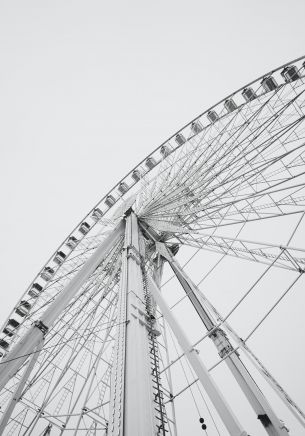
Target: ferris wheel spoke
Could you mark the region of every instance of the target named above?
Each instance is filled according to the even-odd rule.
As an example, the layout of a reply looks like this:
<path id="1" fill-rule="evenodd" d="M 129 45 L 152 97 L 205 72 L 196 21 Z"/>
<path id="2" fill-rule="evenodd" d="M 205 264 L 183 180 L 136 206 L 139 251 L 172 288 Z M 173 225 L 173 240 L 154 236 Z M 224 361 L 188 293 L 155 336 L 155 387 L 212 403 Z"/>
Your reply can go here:
<path id="1" fill-rule="evenodd" d="M 219 217 L 222 209 L 226 210 L 229 207 L 234 206 L 235 212 L 228 212 L 233 215 L 238 215 L 239 211 L 245 213 L 250 210 L 252 212 L 261 209 L 260 202 L 266 196 L 274 202 L 270 204 L 270 210 L 274 215 L 274 208 L 276 208 L 279 213 L 286 213 L 280 209 L 286 204 L 290 204 L 287 201 L 281 204 L 281 196 L 279 200 L 271 196 L 275 193 L 278 195 L 283 191 L 295 188 L 299 188 L 299 185 L 293 185 L 283 186 L 283 184 L 293 181 L 295 179 L 304 177 L 304 172 L 301 173 L 296 175 L 290 179 L 278 180 L 267 188 L 263 187 L 255 192 L 245 194 L 239 191 L 235 193 L 238 198 L 234 198 L 230 201 L 224 201 L 222 205 L 213 205 L 199 208 L 194 208 L 193 213 L 206 212 L 196 221 L 200 222 L 206 216 L 208 219 L 216 213 Z M 295 205 L 303 201 L 301 197 L 294 200 L 292 192 L 290 195 L 290 203 Z M 258 208 L 256 209 L 254 202 L 259 202 Z M 263 207 L 267 208 L 266 202 Z M 216 211 L 212 210 L 215 206 Z M 278 187 L 281 189 L 274 189 Z M 221 200 L 221 196 L 218 200 Z M 299 189 L 300 191 L 303 187 Z"/>
<path id="2" fill-rule="evenodd" d="M 230 154 L 226 149 L 226 153 L 225 151 L 224 156 L 227 154 L 227 155 L 231 155 Z M 240 144 L 239 144 L 235 146 L 236 149 L 240 148 Z M 219 159 L 218 159 L 214 162 L 219 162 Z M 233 150 L 229 150 L 230 152 Z M 234 161 L 235 160 L 231 161 L 234 162 Z M 206 162 L 202 163 L 205 164 L 205 163 Z M 225 164 L 227 165 L 226 162 Z M 244 151 L 243 152 L 244 154 Z"/>
<path id="3" fill-rule="evenodd" d="M 295 123 L 298 123 L 302 121 L 302 117 L 301 119 L 291 121 L 293 122 L 285 126 L 279 131 L 276 132 L 273 136 L 273 141 L 271 142 L 271 146 L 276 139 L 278 139 L 279 135 L 282 135 L 294 127 L 295 127 Z M 271 147 L 270 146 L 270 138 L 268 138 L 266 139 L 267 143 L 267 148 Z M 238 156 L 238 153 L 237 156 L 232 159 L 234 160 L 231 160 L 231 164 L 236 163 L 236 160 Z M 243 157 L 245 154 L 245 152 L 244 149 L 241 155 Z M 240 147 L 239 143 L 236 147 L 236 148 L 240 148 Z M 244 166 L 244 161 L 241 166 L 242 169 Z M 251 153 L 253 151 L 251 150 L 247 153 Z M 225 161 L 225 164 L 228 168 L 228 165 Z M 258 152 L 256 150 L 256 156 Z M 260 149 L 262 146 L 263 145 L 260 145 Z M 258 154 L 261 155 L 261 152 Z M 151 212 L 151 210 L 148 211 Z M 269 145 L 268 143 L 269 140 Z M 223 172 L 223 167 L 222 170 Z"/>
<path id="4" fill-rule="evenodd" d="M 251 203 L 248 198 L 242 198 L 238 201 L 242 207 L 237 208 L 234 202 L 230 202 L 215 210 L 211 206 L 211 210 L 204 215 L 200 215 L 195 223 L 191 228 L 190 223 L 187 219 L 190 216 L 188 211 L 178 213 L 180 222 L 174 225 L 172 220 L 175 216 L 168 214 L 163 214 L 150 219 L 148 218 L 145 219 L 150 225 L 158 230 L 171 232 L 176 231 L 180 233 L 185 233 L 194 232 L 202 230 L 213 229 L 220 227 L 228 226 L 251 222 L 303 213 L 304 209 L 304 196 L 294 197 L 291 193 L 272 203 L 265 203 L 261 201 L 266 195 L 257 195 L 251 197 L 252 201 Z M 298 188 L 295 192 L 299 192 Z"/>
<path id="5" fill-rule="evenodd" d="M 184 392 L 190 392 L 195 415 L 206 414 L 216 433 L 227 427 L 229 435 L 253 433 L 244 431 L 209 374 L 217 367 L 222 372 L 223 362 L 232 373 L 269 436 L 288 436 L 288 431 L 266 399 L 264 389 L 245 366 L 244 355 L 283 400 L 303 428 L 305 415 L 249 348 L 248 341 L 255 334 L 258 338 L 260 329 L 273 312 L 305 272 L 305 248 L 303 243 L 305 208 L 305 59 L 301 58 L 269 73 L 231 95 L 183 127 L 144 159 L 112 188 L 71 232 L 43 267 L 18 302 L 4 325 L 0 338 L 0 407 L 3 436 L 115 435 L 124 424 L 124 432 L 130 424 L 133 433 L 166 436 L 177 436 L 181 419 L 174 407 Z M 238 300 L 234 303 L 223 300 L 226 316 L 222 317 L 198 287 L 209 276 L 209 286 L 216 287 L 222 261 L 225 267 L 244 268 L 249 285 L 244 293 L 240 279 L 235 284 Z M 248 297 L 259 283 L 260 288 L 276 292 L 276 300 L 257 317 L 248 315 L 244 341 L 228 322 L 230 317 L 237 325 L 240 311 L 247 311 Z M 193 345 L 187 340 L 189 326 L 196 312 L 208 332 Z M 199 345 L 210 352 L 207 338 L 212 339 L 219 355 L 206 366 L 192 348 Z M 192 282 L 191 274 L 202 261 L 207 269 L 197 286 Z M 203 392 L 195 386 L 198 377 L 206 388 L 215 407 L 210 409 Z M 183 294 L 160 293 L 159 288 L 176 289 L 178 279 Z M 278 296 L 278 284 L 275 279 L 283 276 L 285 290 Z M 175 385 L 180 373 L 186 380 L 186 387 Z M 138 415 L 131 412 L 130 403 L 137 405 Z M 42 338 L 44 343 L 36 354 L 38 341 Z M 177 258 L 185 260 L 182 267 Z M 170 335 L 168 343 L 166 333 L 167 328 Z M 242 351 L 240 360 L 236 350 Z M 170 308 L 165 298 L 172 302 Z"/>
<path id="6" fill-rule="evenodd" d="M 76 374 L 80 374 L 81 368 L 84 363 L 84 356 L 78 363 L 76 367 L 72 372 L 69 369 L 75 360 L 79 353 L 76 349 L 76 352 L 73 358 L 64 365 L 64 371 L 58 367 L 60 370 L 60 376 L 57 380 L 53 377 L 48 381 L 53 384 L 52 388 L 48 394 L 45 398 L 43 403 L 40 407 L 41 412 L 39 416 L 36 416 L 36 421 L 31 424 L 32 429 L 29 434 L 31 434 L 34 429 L 37 422 L 39 418 L 43 412 L 47 407 L 50 408 L 54 402 L 54 399 L 61 394 L 61 395 L 65 395 L 66 386 L 67 382 L 71 384 L 71 379 L 73 382 L 73 386 L 76 379 Z M 115 320 L 112 320 L 106 330 L 106 340 L 103 341 L 104 345 L 109 346 L 109 343 L 107 343 L 107 339 L 113 327 Z M 87 381 L 87 374 L 82 375 L 84 376 L 78 375 L 78 385 L 82 382 L 83 389 Z M 58 407 L 63 407 L 59 405 L 62 404 L 62 399 L 57 405 L 53 413 L 54 415 L 59 414 L 60 410 Z M 90 337 L 89 335 L 87 337 L 82 336 L 83 340 L 90 343 Z M 96 354 L 95 358 L 95 362 L 101 356 Z M 68 378 L 68 382 L 67 380 L 65 384 L 62 380 Z M 87 349 L 86 354 L 88 355 L 90 349 Z M 67 414 L 69 415 L 71 413 L 68 409 Z M 54 371 L 57 369 L 53 369 L 53 373 Z M 83 381 L 81 382 L 80 377 Z M 95 331 L 97 329 L 94 327 Z M 93 344 L 89 347 L 93 346 Z M 62 369 L 62 362 L 61 367 Z"/>
<path id="7" fill-rule="evenodd" d="M 200 147 L 202 143 L 205 138 L 203 137 L 200 142 L 196 144 L 195 148 L 191 148 L 185 155 L 183 159 L 180 157 L 171 166 L 167 176 L 168 183 L 165 187 L 166 189 L 175 194 L 175 185 L 176 177 L 168 177 L 171 173 L 173 167 L 178 164 L 178 170 L 176 174 L 180 184 L 183 184 L 185 180 L 185 176 L 188 178 L 192 173 L 197 172 L 196 165 L 194 171 L 193 167 L 195 162 L 206 153 L 210 156 L 214 156 L 215 152 L 212 142 L 209 145 L 209 150 L 201 151 Z M 150 200 L 154 207 L 158 204 L 158 200 L 161 199 L 163 194 L 159 194 L 159 197 Z M 221 133 L 221 135 L 226 132 L 226 128 L 224 126 Z M 149 205 L 146 205 L 147 210 L 149 210 Z"/>
<path id="8" fill-rule="evenodd" d="M 237 129 L 233 129 L 231 133 L 229 126 L 233 119 L 230 119 L 228 123 L 224 125 L 218 135 L 212 135 L 212 142 L 208 140 L 208 146 L 211 150 L 206 160 L 205 153 L 201 151 L 200 156 L 204 157 L 202 164 L 202 168 L 206 168 L 208 169 L 214 166 L 218 162 L 230 155 L 231 152 L 239 148 L 239 136 L 247 129 L 249 124 L 257 117 L 264 107 L 268 102 L 268 101 L 251 114 L 250 119 L 246 120 L 246 122 L 241 124 Z M 215 143 L 219 148 L 214 149 L 210 147 Z M 225 141 L 221 141 L 222 136 L 227 136 L 225 135 L 229 136 L 223 140 Z M 232 145 L 228 147 L 228 144 L 231 139 Z M 209 160 L 213 160 L 210 164 Z M 254 133 L 251 131 L 250 135 Z M 197 169 L 194 170 L 197 172 Z M 218 153 L 222 152 L 222 154 Z"/>
<path id="9" fill-rule="evenodd" d="M 91 325 L 97 315 L 102 319 L 107 316 L 107 312 L 115 302 L 116 295 L 113 291 L 117 283 L 118 282 L 114 282 L 111 286 L 108 283 L 105 290 L 101 294 L 97 303 L 94 307 L 91 306 L 90 310 L 86 311 L 86 307 L 92 302 L 94 296 L 98 296 L 99 291 L 100 293 L 100 288 L 94 290 L 94 293 L 89 293 L 86 297 L 86 301 L 82 305 L 78 307 L 74 315 L 70 312 L 69 307 L 63 316 L 63 322 L 67 327 L 66 331 L 62 329 L 62 322 L 60 322 L 54 326 L 54 333 L 52 338 L 52 330 L 51 335 L 47 343 L 51 343 L 55 339 L 57 344 L 61 345 L 61 341 L 56 338 L 56 335 L 61 334 L 61 337 L 66 336 L 67 331 L 71 330 L 72 334 L 71 338 L 76 337 L 80 338 L 81 335 L 84 335 L 86 328 L 95 336 L 95 332 L 90 330 L 93 330 Z M 73 324 L 77 325 L 78 323 L 81 327 L 81 330 L 73 327 Z M 71 315 L 69 321 L 65 320 L 67 315 Z M 78 317 L 81 316 L 79 323 L 75 317 Z M 105 298 L 110 294 L 111 296 L 110 300 Z M 106 302 L 106 306 L 101 304 L 103 300 Z M 85 322 L 87 323 L 87 327 L 85 327 Z M 101 315 L 100 312 L 101 308 L 102 310 Z M 100 309 L 98 313 L 99 307 Z"/>
<path id="10" fill-rule="evenodd" d="M 246 195 L 250 197 L 257 196 L 258 193 L 251 184 L 253 177 L 256 177 L 256 173 L 252 174 L 251 171 L 246 180 L 243 173 L 243 180 L 239 176 L 235 180 L 235 186 L 234 184 L 234 180 L 229 182 L 233 183 L 233 187 L 236 186 L 236 189 L 240 190 L 244 189 L 243 185 L 247 186 L 251 186 L 253 190 L 253 192 Z M 273 183 L 268 183 L 267 187 L 261 186 L 259 192 L 268 194 L 268 188 L 270 191 L 272 187 L 273 188 L 303 175 L 305 173 L 302 173 L 287 177 L 280 180 L 276 179 Z M 200 201 L 195 195 L 189 200 L 184 200 L 179 203 L 175 203 L 170 208 L 168 205 L 169 201 L 162 211 L 163 214 L 170 210 L 195 201 L 199 202 Z M 219 195 L 214 194 L 214 200 L 210 200 L 212 205 L 213 201 L 221 199 L 225 194 L 227 197 L 231 190 L 232 192 L 232 186 L 224 190 L 224 185 L 228 182 L 224 182 L 222 185 L 220 184 L 222 191 Z M 195 213 L 203 211 L 209 207 L 209 203 L 204 203 L 206 204 L 195 207 L 192 207 L 192 212 Z M 235 203 L 242 201 L 245 201 L 247 197 L 245 195 L 240 199 L 236 199 Z M 279 160 L 277 159 L 268 164 L 272 165 Z M 217 192 L 217 187 L 218 186 L 214 187 L 212 192 Z M 238 194 L 240 198 L 243 194 Z M 262 171 L 262 168 L 257 168 L 261 171 Z M 208 195 L 207 193 L 207 198 L 209 198 Z M 236 195 L 236 191 L 234 194 Z"/>
<path id="11" fill-rule="evenodd" d="M 14 353 L 10 354 L 11 358 L 17 357 L 16 361 L 8 361 L 8 358 L 2 366 L 2 373 L 4 368 L 2 383 L 4 386 L 6 383 L 6 379 L 9 380 L 10 378 L 9 374 L 5 370 L 4 365 L 9 365 L 9 371 L 16 372 L 21 366 L 26 359 L 27 353 L 32 351 L 32 343 L 36 344 L 43 331 L 34 326 L 27 334 L 30 339 L 29 343 L 25 342 L 17 345 L 14 349 Z M 108 239 L 103 243 L 95 253 L 95 256 L 86 265 L 86 270 L 78 277 L 79 283 L 79 287 L 96 268 L 102 260 L 97 256 L 105 256 L 111 245 L 111 243 L 116 243 L 120 236 L 122 226 L 122 222 L 118 226 L 114 233 L 110 235 Z M 62 310 L 60 303 L 68 303 L 70 299 L 70 294 L 74 293 L 75 279 L 73 283 L 69 285 L 71 286 L 65 289 L 65 294 L 61 294 L 61 300 L 57 300 L 52 307 L 47 310 L 39 322 L 44 327 L 45 323 L 53 325 L 52 324 Z"/>
<path id="12" fill-rule="evenodd" d="M 254 262 L 268 264 L 272 263 L 276 266 L 281 268 L 293 270 L 297 272 L 304 272 L 305 264 L 305 249 L 298 248 L 281 245 L 277 245 L 245 240 L 237 238 L 232 238 L 223 236 L 209 235 L 208 234 L 203 237 L 200 235 L 180 236 L 179 239 L 182 244 L 209 251 L 213 251 L 218 253 L 223 254 Z M 276 259 L 275 263 L 272 262 Z"/>
<path id="13" fill-rule="evenodd" d="M 114 324 L 112 323 L 107 330 L 104 343 L 103 344 L 95 358 L 91 360 L 86 377 L 86 379 L 83 383 L 81 388 L 79 388 L 79 392 L 67 415 L 65 421 L 64 425 L 67 426 L 73 415 L 76 409 L 77 405 L 80 407 L 80 399 L 85 389 L 88 384 L 86 397 L 81 408 L 82 411 L 85 411 L 88 400 L 90 396 L 90 392 L 92 388 L 92 385 L 94 380 L 99 383 L 103 383 L 103 393 L 100 392 L 102 398 L 101 401 L 103 402 L 107 384 L 105 380 L 110 371 L 111 365 L 107 364 L 106 368 L 102 374 L 101 379 L 96 379 L 97 375 L 97 368 L 101 361 L 101 357 L 105 351 L 109 344 L 107 344 L 107 339 L 111 332 L 113 328 Z M 76 432 L 80 423 L 80 418 L 76 427 Z M 80 417 L 81 418 L 83 414 L 81 414 Z M 90 378 L 92 380 L 89 382 Z"/>
<path id="14" fill-rule="evenodd" d="M 71 327 L 72 319 L 70 321 L 66 330 L 62 331 L 62 324 L 60 324 L 59 329 L 55 329 L 54 335 L 48 340 L 47 345 L 49 345 L 49 351 L 45 357 L 47 366 L 40 365 L 40 373 L 35 376 L 37 380 L 42 375 L 42 371 L 46 370 L 51 360 L 52 363 L 52 357 L 55 351 L 58 358 L 56 359 L 60 361 L 65 357 L 60 354 L 61 352 L 67 349 L 65 341 L 63 342 L 55 336 L 60 332 L 62 338 L 67 338 L 67 331 L 71 330 L 72 334 L 66 340 L 75 342 L 73 349 L 71 349 L 70 357 L 67 364 L 67 368 L 69 366 L 69 362 L 76 358 L 75 357 L 79 348 L 84 342 L 83 338 L 87 339 L 94 335 L 94 338 L 99 331 L 96 327 L 92 326 L 93 320 L 95 321 L 95 326 L 100 325 L 107 315 L 108 312 L 112 307 L 116 300 L 116 295 L 114 294 L 112 298 L 103 310 L 96 321 L 94 317 L 96 310 L 91 311 L 86 315 L 87 325 L 86 328 L 84 323 L 85 319 L 81 317 L 81 322 L 77 324 L 81 325 L 81 330 Z M 109 291 L 108 289 L 100 296 L 100 302 L 108 295 Z M 52 344 L 55 338 L 55 347 L 59 347 L 57 350 L 52 348 Z M 93 298 L 89 294 L 88 301 L 89 301 Z M 79 313 L 82 312 L 84 307 L 82 307 Z M 104 329 L 102 323 L 102 329 Z"/>
<path id="15" fill-rule="evenodd" d="M 259 360 L 250 350 L 246 343 L 246 342 L 276 307 L 292 288 L 302 275 L 302 273 L 298 274 L 298 275 L 263 317 L 251 331 L 244 340 L 233 330 L 226 320 L 237 306 L 234 307 L 224 319 L 210 302 L 190 280 L 169 252 L 165 253 L 164 248 L 160 247 L 161 249 L 160 253 L 166 257 L 170 263 L 178 278 L 181 273 L 181 280 L 179 277 L 179 280 L 184 288 L 186 283 L 188 283 L 188 290 L 186 295 L 193 301 L 193 298 L 202 300 L 202 304 L 207 306 L 215 316 L 216 320 L 221 322 L 213 327 L 216 332 L 221 325 L 229 332 L 237 343 L 238 347 L 228 349 L 223 357 L 221 354 L 222 359 L 208 369 L 210 371 L 223 362 L 228 362 L 228 359 L 236 358 L 234 355 L 235 351 L 240 347 L 248 353 L 258 369 L 271 385 L 275 391 L 291 410 L 303 427 L 305 427 L 304 414 L 301 410 L 265 368 Z M 180 394 L 199 379 L 195 379 L 192 383 L 188 382 L 188 386 L 175 395 L 175 397 Z M 204 339 L 212 334 L 207 333 L 192 346 L 194 347 Z M 174 361 L 172 361 L 170 365 L 177 362 L 183 357 L 185 353 L 183 353 Z M 252 286 L 243 298 L 245 298 L 253 288 Z M 197 311 L 201 318 L 201 315 L 196 302 Z M 208 321 L 202 321 L 206 324 L 210 319 L 208 315 L 206 315 Z M 262 274 L 264 274 L 269 270 L 269 266 L 266 271 Z M 193 297 L 190 296 L 196 291 Z M 243 373 L 247 376 L 247 371 Z M 242 363 L 240 368 L 243 369 Z"/>
<path id="16" fill-rule="evenodd" d="M 103 268 L 107 268 L 108 263 L 113 261 L 112 256 L 116 256 L 115 251 L 114 254 L 110 253 L 110 258 L 106 258 L 102 265 L 92 277 L 90 281 L 86 286 L 88 287 L 82 292 L 88 292 L 92 287 L 96 286 L 95 282 L 97 276 L 98 282 L 101 286 L 104 282 L 102 281 L 107 277 L 107 283 L 110 283 L 114 276 L 118 272 L 117 267 L 113 268 L 114 275 L 111 275 L 111 281 L 109 277 L 110 276 L 106 276 L 107 273 L 103 271 Z M 55 296 L 59 294 L 63 288 L 63 284 L 54 288 L 55 292 L 53 296 L 48 298 L 44 297 L 39 301 L 38 307 L 33 306 L 34 310 L 33 309 L 28 317 L 28 321 L 35 321 L 35 317 L 40 316 L 46 309 L 49 304 L 51 304 Z M 67 308 L 66 310 L 71 310 L 70 317 L 73 313 L 72 307 L 81 302 L 80 300 L 74 300 Z M 121 250 L 121 244 L 119 242 L 117 250 Z M 93 298 L 91 301 L 94 302 Z"/>
<path id="17" fill-rule="evenodd" d="M 220 322 L 223 327 L 225 327 L 227 332 L 235 341 L 238 344 L 234 351 L 240 348 L 244 351 L 246 356 L 254 365 L 276 393 L 289 408 L 300 423 L 304 429 L 305 427 L 305 414 L 276 380 L 249 347 L 247 341 L 262 323 L 278 305 L 301 277 L 303 273 L 300 273 L 284 291 L 268 311 L 247 336 L 244 340 L 238 334 L 227 321 L 228 318 L 233 312 L 237 306 L 236 304 L 233 308 L 225 317 L 221 316 L 215 307 L 201 291 L 197 287 L 198 295 Z M 209 370 L 213 369 L 221 362 L 220 360 L 217 364 L 212 366 Z M 255 285 L 250 288 L 250 290 L 244 295 L 246 296 L 249 294 Z"/>

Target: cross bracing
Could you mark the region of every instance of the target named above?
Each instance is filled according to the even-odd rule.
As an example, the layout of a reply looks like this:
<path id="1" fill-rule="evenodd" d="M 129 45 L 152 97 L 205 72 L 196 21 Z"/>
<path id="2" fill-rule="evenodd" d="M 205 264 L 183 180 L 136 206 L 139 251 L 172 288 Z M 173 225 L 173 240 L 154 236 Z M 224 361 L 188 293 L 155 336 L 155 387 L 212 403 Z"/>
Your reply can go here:
<path id="1" fill-rule="evenodd" d="M 3 358 L 0 364 L 0 400 L 2 415 L 0 426 L 2 434 L 50 435 L 144 434 L 167 434 L 176 435 L 182 418 L 174 412 L 180 397 L 189 392 L 196 411 L 206 408 L 210 421 L 209 434 L 245 434 L 251 434 L 252 429 L 245 429 L 236 412 L 212 377 L 216 369 L 227 365 L 262 425 L 259 429 L 273 435 L 286 435 L 288 431 L 267 398 L 257 388 L 243 358 L 239 360 L 237 352 L 241 349 L 251 356 L 253 366 L 267 381 L 299 424 L 304 426 L 304 412 L 250 349 L 248 341 L 259 332 L 303 279 L 304 265 L 304 187 L 305 183 L 304 66 L 298 59 L 298 79 L 279 81 L 279 71 L 273 72 L 278 84 L 269 91 L 259 82 L 253 84 L 255 97 L 243 103 L 238 92 L 231 96 L 237 103 L 233 111 L 216 105 L 217 118 L 206 123 L 206 112 L 178 132 L 123 179 L 87 216 L 58 249 L 31 284 L 4 325 L 2 337 Z M 177 267 L 176 258 L 180 257 L 188 269 L 194 264 L 200 284 L 215 279 L 215 292 L 221 292 L 215 276 L 225 264 L 244 270 L 253 283 L 227 310 L 227 315 L 223 318 L 185 272 L 185 267 Z M 251 294 L 258 284 L 274 289 L 275 298 L 250 328 L 243 340 L 229 322 Z M 193 316 L 201 318 L 202 340 L 189 341 L 174 312 L 187 303 L 185 310 L 193 310 Z M 204 358 L 194 356 L 194 347 L 212 340 L 218 352 L 217 363 L 207 365 Z M 170 307 L 166 288 L 159 294 L 164 283 L 184 291 Z M 181 365 L 181 378 L 187 382 L 180 389 L 175 387 L 175 362 Z M 286 274 L 285 289 L 276 292 L 276 274 Z M 134 402 L 144 412 L 137 415 L 131 407 Z M 177 284 L 168 275 L 169 264 L 173 269 Z M 193 378 L 202 384 L 193 389 Z M 170 255 L 160 249 L 162 243 Z"/>

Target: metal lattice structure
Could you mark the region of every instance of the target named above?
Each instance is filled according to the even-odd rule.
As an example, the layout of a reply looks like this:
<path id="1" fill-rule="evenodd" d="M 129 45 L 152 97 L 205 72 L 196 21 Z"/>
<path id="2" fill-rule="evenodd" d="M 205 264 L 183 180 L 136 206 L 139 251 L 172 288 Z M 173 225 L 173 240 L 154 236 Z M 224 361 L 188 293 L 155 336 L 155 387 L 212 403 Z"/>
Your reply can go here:
<path id="1" fill-rule="evenodd" d="M 305 196 L 305 62 L 303 57 L 274 70 L 234 93 L 189 123 L 149 155 L 117 184 L 88 214 L 62 243 L 34 279 L 3 325 L 0 341 L 0 404 L 1 408 L 0 435 L 106 435 L 110 436 L 177 435 L 182 421 L 174 409 L 185 392 L 191 393 L 195 409 L 206 409 L 209 418 L 195 424 L 199 434 L 253 435 L 252 427 L 247 428 L 222 385 L 216 382 L 213 370 L 226 367 L 235 389 L 243 393 L 251 412 L 264 434 L 280 436 L 289 434 L 286 424 L 278 416 L 277 408 L 265 386 L 281 400 L 288 418 L 305 431 L 305 414 L 269 371 L 250 346 L 249 341 L 292 290 L 302 285 L 305 265 L 304 226 Z M 247 324 L 253 314 L 250 310 L 239 331 L 234 316 L 258 287 L 274 290 L 273 299 L 263 305 L 264 312 Z M 222 287 L 227 285 L 226 277 L 219 281 L 222 264 L 233 272 L 236 295 L 227 303 L 224 316 L 215 305 L 215 298 L 225 298 Z M 199 339 L 191 340 L 187 329 L 194 317 L 199 327 Z M 212 362 L 198 348 L 209 342 L 215 354 Z M 179 364 L 184 385 L 176 387 L 175 378 Z"/>

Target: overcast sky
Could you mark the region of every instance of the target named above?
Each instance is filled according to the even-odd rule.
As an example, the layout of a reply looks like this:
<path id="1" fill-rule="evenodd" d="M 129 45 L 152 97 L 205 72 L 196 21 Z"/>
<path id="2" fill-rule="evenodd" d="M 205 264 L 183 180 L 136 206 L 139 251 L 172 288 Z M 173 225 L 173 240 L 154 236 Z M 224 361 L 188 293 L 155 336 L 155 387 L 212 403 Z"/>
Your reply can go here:
<path id="1" fill-rule="evenodd" d="M 305 33 L 304 28 L 305 4 L 304 0 L 255 0 L 186 1 L 176 0 L 135 1 L 25 0 L 5 1 L 0 2 L 0 115 L 1 119 L 0 140 L 1 148 L 0 171 L 1 201 L 1 295 L 0 320 L 4 319 L 38 270 L 75 225 L 109 188 L 150 151 L 194 117 L 228 94 L 271 69 L 305 54 Z"/>

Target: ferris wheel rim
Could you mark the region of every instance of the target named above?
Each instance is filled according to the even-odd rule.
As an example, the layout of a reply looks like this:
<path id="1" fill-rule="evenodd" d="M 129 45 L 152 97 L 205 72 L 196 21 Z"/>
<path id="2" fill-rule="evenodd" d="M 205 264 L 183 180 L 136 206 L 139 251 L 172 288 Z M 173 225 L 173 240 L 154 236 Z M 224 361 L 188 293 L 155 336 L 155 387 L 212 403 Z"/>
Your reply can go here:
<path id="1" fill-rule="evenodd" d="M 288 66 L 300 61 L 305 60 L 305 55 L 303 55 L 279 66 L 265 73 L 229 94 L 205 110 L 183 126 L 165 140 L 148 154 L 127 173 L 102 197 L 76 225 L 63 241 L 58 245 L 56 249 L 42 266 L 27 287 L 18 300 L 8 316 L 2 325 L 1 332 L 16 308 L 26 295 L 44 270 L 52 261 L 56 255 L 65 245 L 69 238 L 75 234 L 81 226 L 92 214 L 111 194 L 117 193 L 118 187 L 135 171 L 140 169 L 143 164 L 164 146 L 171 140 L 182 132 L 194 122 L 200 119 L 201 117 L 242 91 L 244 89 L 259 82 L 263 78 L 273 74 Z M 134 182 L 125 193 L 121 193 L 115 200 L 116 201 L 103 212 L 102 219 L 117 205 L 120 200 L 123 200 L 127 197 L 129 190 L 139 183 L 141 179 Z M 167 157 L 157 160 L 153 168 L 146 168 L 146 172 L 142 173 L 141 178 L 147 174 L 153 169 L 160 165 L 160 163 Z M 183 146 L 183 144 L 177 144 L 175 148 L 171 150 L 171 153 L 177 150 Z M 99 222 L 98 220 L 90 226 L 90 230 Z M 84 235 L 77 240 L 79 244 L 86 235 Z M 74 251 L 75 247 L 68 253 L 67 257 L 71 255 Z M 188 137 L 186 141 L 188 142 L 192 137 Z M 305 76 L 305 67 L 303 63 L 304 71 Z M 59 265 L 59 268 L 63 265 Z"/>
<path id="2" fill-rule="evenodd" d="M 80 224 L 85 222 L 85 221 L 90 215 L 94 209 L 94 207 L 79 224 L 70 234 L 59 247 L 51 257 L 45 265 L 48 265 L 53 256 L 58 252 L 65 243 L 70 236 L 70 235 L 74 235 L 77 230 L 79 230 L 79 228 Z M 140 167 L 143 163 L 147 159 L 151 156 L 153 156 L 155 152 L 161 148 L 163 144 L 167 144 L 166 143 L 168 140 L 164 143 L 162 144 L 155 150 L 149 155 L 140 162 L 140 164 L 128 173 L 130 175 L 134 169 L 136 169 Z M 110 194 L 114 192 L 114 190 L 118 187 L 121 182 L 125 180 L 128 176 L 128 175 L 124 177 L 126 178 L 121 179 L 121 181 L 107 194 L 100 201 L 95 207 L 95 208 L 99 206 L 104 199 Z M 25 294 L 29 290 L 31 286 L 35 281 L 41 272 L 43 270 L 40 270 L 40 273 L 34 279 L 30 286 L 25 292 Z M 106 212 L 105 215 L 107 214 L 112 207 L 115 203 L 109 207 Z M 68 255 L 70 256 L 72 252 L 73 254 L 75 251 L 75 246 Z M 139 222 L 141 225 L 141 216 L 140 213 L 137 219 L 139 218 Z M 273 72 L 283 68 L 283 66 L 271 71 L 273 71 Z M 162 161 L 161 159 L 161 162 L 158 161 L 154 168 L 159 165 Z M 124 199 L 122 198 L 128 193 L 123 193 L 120 198 Z M 235 91 L 235 93 L 229 95 L 234 96 L 238 91 Z M 290 63 L 284 65 L 289 65 L 294 62 L 296 62 L 297 61 L 293 61 Z M 185 127 L 178 131 L 178 133 L 182 131 Z M 189 126 L 192 122 L 192 121 L 186 125 L 187 126 Z M 169 139 L 174 138 L 175 134 L 170 137 L 171 138 Z M 139 182 L 137 180 L 134 185 L 131 188 Z M 146 174 L 148 174 L 151 169 L 149 169 Z M 160 170 L 159 173 L 156 177 L 161 174 Z M 155 179 L 151 178 L 150 182 Z M 203 113 L 204 114 L 209 111 L 208 110 Z M 179 146 L 175 148 L 175 150 L 179 148 Z M 277 93 L 276 92 L 271 94 L 273 95 Z M 277 87 L 279 88 L 282 86 L 280 85 Z M 220 101 L 222 102 L 226 99 L 224 99 Z M 261 103 L 259 100 L 259 105 L 261 105 Z M 214 107 L 218 106 L 217 105 L 217 104 L 213 106 Z M 91 226 L 90 230 L 94 227 L 92 226 Z M 221 238 L 220 234 L 217 236 Z M 186 140 L 189 141 L 190 137 Z M 257 79 L 258 82 L 261 79 Z M 250 83 L 255 83 L 256 81 L 252 82 Z M 67 315 L 66 311 L 64 315 Z M 57 327 L 56 325 L 55 330 L 55 332 Z M 195 120 L 199 118 L 197 116 L 197 118 Z M 254 243 L 258 243 L 257 241 Z M 268 175 L 268 173 L 267 172 L 267 177 Z M 87 239 L 90 239 L 90 235 L 89 238 Z M 81 238 L 80 243 L 82 240 Z M 64 264 L 66 261 L 65 259 Z M 302 83 L 304 83 L 303 80 Z M 273 174 L 271 173 L 269 173 L 269 174 Z M 170 191 L 170 189 L 167 190 Z M 236 239 L 237 238 L 233 239 L 236 240 Z M 299 58 L 302 59 L 304 58 Z M 265 76 L 260 76 L 263 77 Z M 239 88 L 242 89 L 244 88 Z M 180 147 L 182 146 L 181 144 Z M 86 236 L 85 234 L 84 237 Z M 247 241 L 250 242 L 252 241 Z"/>

